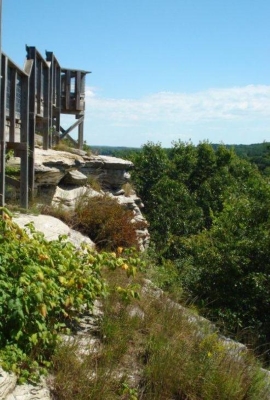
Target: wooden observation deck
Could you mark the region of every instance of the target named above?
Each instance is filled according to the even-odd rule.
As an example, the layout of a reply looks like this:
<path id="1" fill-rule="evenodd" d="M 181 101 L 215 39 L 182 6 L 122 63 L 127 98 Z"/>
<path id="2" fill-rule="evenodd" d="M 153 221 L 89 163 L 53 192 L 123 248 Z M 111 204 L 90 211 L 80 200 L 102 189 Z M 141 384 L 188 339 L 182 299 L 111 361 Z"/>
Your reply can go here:
<path id="1" fill-rule="evenodd" d="M 0 202 L 2 207 L 5 203 L 5 192 L 6 182 L 20 188 L 21 207 L 27 208 L 29 196 L 32 197 L 34 192 L 34 178 L 35 136 L 38 132 L 43 138 L 43 148 L 46 150 L 52 147 L 53 142 L 58 142 L 65 137 L 78 126 L 78 141 L 70 138 L 78 148 L 82 148 L 84 139 L 85 86 L 85 78 L 89 71 L 62 68 L 53 52 L 46 52 L 46 60 L 34 46 L 26 46 L 26 60 L 23 70 L 19 67 L 5 54 L 1 53 L 0 71 L 2 76 L 1 83 L 0 110 Z M 21 158 L 20 181 L 16 180 L 6 176 L 5 170 L 6 150 L 14 150 L 15 155 Z M 61 128 L 61 114 L 70 114 L 75 116 L 76 121 L 67 129 Z M 1 0 L 0 1 L 0 14 L 1 12 Z"/>

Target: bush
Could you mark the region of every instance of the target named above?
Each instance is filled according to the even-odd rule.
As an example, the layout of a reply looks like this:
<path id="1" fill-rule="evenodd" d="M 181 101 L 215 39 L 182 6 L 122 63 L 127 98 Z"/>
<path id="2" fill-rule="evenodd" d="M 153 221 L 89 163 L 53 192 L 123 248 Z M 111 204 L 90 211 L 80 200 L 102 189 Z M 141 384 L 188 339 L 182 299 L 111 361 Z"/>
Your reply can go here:
<path id="1" fill-rule="evenodd" d="M 204 231 L 198 235 L 182 240 L 186 253 L 181 268 L 182 282 L 193 298 L 197 298 L 197 304 L 208 309 L 208 316 L 216 320 L 222 321 L 230 333 L 238 334 L 244 331 L 248 334 L 245 339 L 253 341 L 252 345 L 264 345 L 260 350 L 267 350 L 269 360 L 270 320 L 269 316 L 270 294 L 269 283 L 270 261 L 270 239 L 269 235 L 270 219 L 270 189 L 265 185 L 265 193 L 260 192 L 260 203 L 250 196 L 233 197 L 225 203 L 223 212 L 216 218 L 212 227 L 209 231 Z"/>
<path id="2" fill-rule="evenodd" d="M 88 236 L 96 245 L 98 249 L 104 249 L 110 251 L 114 251 L 119 247 L 129 248 L 138 246 L 136 230 L 140 228 L 142 223 L 137 223 L 133 221 L 134 216 L 132 211 L 124 209 L 117 201 L 108 195 L 103 196 L 89 197 L 85 195 L 78 200 L 73 212 L 63 210 L 61 207 L 57 209 L 51 207 L 46 209 L 45 212 L 59 218 L 73 228 Z"/>
<path id="3" fill-rule="evenodd" d="M 124 260 L 107 253 L 97 254 L 92 252 L 87 248 L 76 249 L 71 243 L 66 242 L 64 237 L 59 237 L 60 240 L 46 241 L 43 234 L 35 232 L 32 225 L 28 225 L 33 237 L 28 237 L 27 232 L 14 224 L 8 214 L 4 214 L 5 218 L 0 219 L 0 363 L 4 369 L 11 370 L 20 375 L 21 382 L 27 379 L 35 380 L 48 366 L 51 355 L 59 338 L 59 332 L 66 332 L 67 327 L 78 312 L 83 307 L 91 308 L 95 299 L 106 292 L 106 287 L 100 273 L 102 267 L 107 265 L 113 269 L 124 264 Z"/>
<path id="4" fill-rule="evenodd" d="M 93 197 L 87 199 L 86 203 L 78 203 L 75 210 L 75 228 L 86 234 L 96 243 L 99 248 L 105 248 L 108 250 L 114 250 L 120 247 L 132 247 L 137 245 L 137 238 L 136 233 L 137 225 L 132 220 L 134 216 L 131 210 L 126 210 L 115 200 L 106 195 L 103 197 Z"/>

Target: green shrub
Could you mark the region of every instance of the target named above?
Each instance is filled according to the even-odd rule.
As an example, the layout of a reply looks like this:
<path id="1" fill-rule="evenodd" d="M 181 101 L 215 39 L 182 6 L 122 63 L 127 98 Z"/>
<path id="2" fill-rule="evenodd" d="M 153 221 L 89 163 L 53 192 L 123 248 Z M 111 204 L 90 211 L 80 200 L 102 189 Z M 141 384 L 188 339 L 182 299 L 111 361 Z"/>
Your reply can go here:
<path id="1" fill-rule="evenodd" d="M 30 223 L 28 226 L 32 233 L 32 237 L 27 236 L 27 232 L 14 224 L 8 214 L 4 214 L 4 218 L 0 218 L 0 363 L 6 370 L 12 370 L 19 375 L 22 382 L 26 379 L 36 380 L 39 373 L 43 373 L 48 366 L 49 361 L 59 337 L 59 332 L 66 332 L 68 325 L 82 307 L 91 308 L 96 297 L 106 293 L 106 287 L 100 273 L 102 267 L 107 266 L 112 269 L 126 265 L 125 269 L 130 274 L 134 273 L 134 268 L 122 257 L 117 258 L 115 254 L 104 253 L 100 254 L 91 252 L 87 247 L 76 249 L 71 243 L 64 241 L 65 237 L 61 237 L 57 240 L 48 242 L 41 233 L 36 233 Z"/>

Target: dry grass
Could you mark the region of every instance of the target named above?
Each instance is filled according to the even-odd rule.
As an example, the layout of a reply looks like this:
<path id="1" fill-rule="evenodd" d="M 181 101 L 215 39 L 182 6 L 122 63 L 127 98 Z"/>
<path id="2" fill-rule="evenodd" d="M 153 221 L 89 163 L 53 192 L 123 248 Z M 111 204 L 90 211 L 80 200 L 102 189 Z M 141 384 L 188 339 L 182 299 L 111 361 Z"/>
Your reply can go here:
<path id="1" fill-rule="evenodd" d="M 58 208 L 48 207 L 42 211 L 60 219 L 71 227 L 88 236 L 96 245 L 98 249 L 103 249 L 113 251 L 120 247 L 138 247 L 136 229 L 139 229 L 138 224 L 131 222 L 134 216 L 132 211 L 126 210 L 114 199 L 109 196 L 105 195 L 93 197 L 83 196 L 77 201 L 74 211 L 67 211 L 61 207 Z"/>
<path id="2" fill-rule="evenodd" d="M 130 197 L 130 196 L 135 194 L 135 191 L 132 185 L 130 185 L 132 184 L 128 182 L 126 183 L 122 186 L 122 188 L 124 191 L 124 193 L 126 197 Z"/>
<path id="3" fill-rule="evenodd" d="M 116 273 L 108 272 L 105 278 L 110 281 L 111 293 L 104 303 L 104 317 L 101 324 L 99 336 L 101 343 L 100 351 L 86 356 L 80 362 L 74 357 L 75 351 L 65 345 L 60 348 L 54 359 L 55 389 L 56 399 L 61 400 L 111 399 L 130 400 L 182 400 L 186 399 L 197 400 L 201 399 L 214 400 L 266 400 L 268 396 L 263 374 L 260 369 L 255 358 L 248 352 L 237 353 L 228 351 L 215 332 L 211 331 L 208 325 L 202 326 L 198 329 L 176 305 L 159 292 L 143 289 L 141 295 L 141 299 L 124 303 L 115 288 L 119 286 L 123 287 L 132 284 L 120 271 Z"/>

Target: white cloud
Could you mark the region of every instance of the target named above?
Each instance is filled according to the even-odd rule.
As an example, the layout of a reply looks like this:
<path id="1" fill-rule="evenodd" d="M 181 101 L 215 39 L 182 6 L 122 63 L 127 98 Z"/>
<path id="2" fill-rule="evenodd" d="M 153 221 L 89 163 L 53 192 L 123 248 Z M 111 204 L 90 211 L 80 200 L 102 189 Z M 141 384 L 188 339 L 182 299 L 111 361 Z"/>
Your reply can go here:
<path id="1" fill-rule="evenodd" d="M 102 121 L 109 120 L 113 126 L 123 126 L 138 125 L 153 121 L 171 124 L 188 123 L 212 122 L 217 121 L 243 120 L 270 119 L 270 86 L 262 85 L 249 85 L 244 87 L 236 87 L 224 89 L 217 88 L 195 93 L 184 93 L 162 92 L 148 95 L 139 99 L 117 99 L 101 97 L 97 95 L 97 89 L 89 87 L 86 91 L 86 118 Z"/>
<path id="2" fill-rule="evenodd" d="M 190 140 L 194 143 L 204 140 L 208 140 L 213 143 L 258 143 L 265 140 L 270 142 L 270 86 L 262 85 L 249 85 L 244 87 L 216 88 L 194 93 L 160 92 L 136 99 L 128 98 L 124 99 L 106 98 L 99 88 L 87 87 L 86 93 L 85 138 L 89 144 L 98 144 L 118 146 L 140 146 L 148 141 L 161 142 L 165 147 L 169 147 L 173 141 L 181 140 L 185 141 Z"/>

